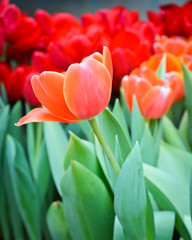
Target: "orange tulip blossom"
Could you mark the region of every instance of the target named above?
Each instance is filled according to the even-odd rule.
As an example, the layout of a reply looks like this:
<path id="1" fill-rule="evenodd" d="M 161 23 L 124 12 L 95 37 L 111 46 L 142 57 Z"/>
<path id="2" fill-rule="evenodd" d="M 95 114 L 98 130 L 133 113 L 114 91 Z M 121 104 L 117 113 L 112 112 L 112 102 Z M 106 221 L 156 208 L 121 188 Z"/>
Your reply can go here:
<path id="1" fill-rule="evenodd" d="M 159 118 L 166 114 L 172 104 L 174 100 L 175 94 L 174 96 L 174 91 L 170 86 L 166 85 L 164 81 L 157 76 L 153 70 L 145 67 L 143 68 L 136 69 L 128 76 L 124 76 L 122 80 L 122 86 L 126 101 L 131 112 L 132 111 L 133 105 L 133 96 L 135 95 L 137 102 L 142 113 L 144 117 L 149 118 Z"/>
<path id="2" fill-rule="evenodd" d="M 20 119 L 16 126 L 19 126 L 27 123 L 34 122 L 56 121 L 61 122 L 72 123 L 87 119 L 90 119 L 94 117 L 104 110 L 108 104 L 111 96 L 112 80 L 112 64 L 110 51 L 107 47 L 103 47 L 103 55 L 99 53 L 96 53 L 89 57 L 84 58 L 80 64 L 77 63 L 70 66 L 65 73 L 61 73 L 46 71 L 39 75 L 34 75 L 31 80 L 32 86 L 35 94 L 40 103 L 45 107 L 42 108 L 36 108 Z"/>

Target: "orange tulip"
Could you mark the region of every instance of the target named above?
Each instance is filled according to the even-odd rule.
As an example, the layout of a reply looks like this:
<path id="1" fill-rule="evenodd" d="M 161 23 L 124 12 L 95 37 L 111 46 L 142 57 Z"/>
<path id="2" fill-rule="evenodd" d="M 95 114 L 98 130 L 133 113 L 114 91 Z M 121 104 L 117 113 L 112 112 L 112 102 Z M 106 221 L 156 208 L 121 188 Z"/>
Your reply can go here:
<path id="1" fill-rule="evenodd" d="M 41 73 L 40 76 L 34 75 L 31 80 L 33 89 L 36 96 L 39 101 L 45 108 L 37 108 L 28 113 L 26 116 L 22 117 L 16 125 L 19 126 L 27 123 L 34 122 L 56 121 L 61 122 L 71 123 L 93 118 L 105 109 L 109 102 L 111 94 L 112 82 L 112 64 L 111 57 L 108 47 L 103 47 L 103 55 L 99 54 L 96 54 L 91 57 L 87 57 L 79 64 L 72 64 L 64 74 L 49 71 Z M 99 56 L 98 59 L 94 56 Z"/>
<path id="2" fill-rule="evenodd" d="M 133 96 L 135 95 L 137 102 L 142 113 L 144 117 L 149 118 L 159 118 L 166 114 L 172 104 L 174 99 L 174 95 L 173 91 L 171 87 L 165 85 L 163 81 L 156 76 L 154 72 L 150 69 L 144 68 L 145 69 L 136 70 L 129 76 L 124 76 L 122 80 L 122 86 L 126 101 L 131 112 L 132 111 L 133 105 Z M 139 76 L 135 74 L 141 75 Z"/>

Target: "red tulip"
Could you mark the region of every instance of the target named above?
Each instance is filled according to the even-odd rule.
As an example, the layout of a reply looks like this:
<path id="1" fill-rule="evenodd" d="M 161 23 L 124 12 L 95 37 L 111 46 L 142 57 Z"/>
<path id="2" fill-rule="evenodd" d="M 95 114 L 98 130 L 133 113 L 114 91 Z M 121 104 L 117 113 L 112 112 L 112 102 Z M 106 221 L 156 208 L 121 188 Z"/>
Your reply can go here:
<path id="1" fill-rule="evenodd" d="M 32 77 L 32 86 L 35 94 L 39 101 L 46 108 L 36 108 L 18 121 L 17 126 L 31 122 L 53 121 L 66 122 L 77 122 L 86 119 L 91 119 L 105 109 L 109 102 L 111 94 L 111 90 L 112 80 L 110 72 L 112 68 L 110 51 L 105 47 L 103 50 L 103 56 L 97 60 L 95 56 L 86 58 L 79 64 L 72 64 L 65 73 L 49 72 L 44 72 L 38 76 L 36 75 Z"/>
<path id="2" fill-rule="evenodd" d="M 136 72 L 139 73 L 140 71 L 140 76 L 133 73 L 129 76 L 124 76 L 122 80 L 122 85 L 125 97 L 130 111 L 132 111 L 133 105 L 133 96 L 135 95 L 137 101 L 140 109 L 144 117 L 149 118 L 159 118 L 166 114 L 173 102 L 174 98 L 174 94 L 172 88 L 163 83 L 163 80 L 159 79 L 152 70 L 144 68 L 146 69 Z"/>

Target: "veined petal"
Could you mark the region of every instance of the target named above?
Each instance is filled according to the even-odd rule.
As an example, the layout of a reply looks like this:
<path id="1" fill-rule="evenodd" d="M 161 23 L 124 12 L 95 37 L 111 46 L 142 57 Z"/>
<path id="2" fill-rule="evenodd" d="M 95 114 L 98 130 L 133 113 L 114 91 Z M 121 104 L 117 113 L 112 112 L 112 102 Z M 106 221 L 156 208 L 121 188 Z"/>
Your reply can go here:
<path id="1" fill-rule="evenodd" d="M 44 72 L 38 76 L 36 75 L 32 77 L 32 86 L 35 94 L 41 104 L 46 108 L 56 117 L 70 121 L 73 120 L 77 120 L 77 118 L 72 114 L 67 105 L 64 98 L 63 93 L 64 75 L 56 72 Z"/>
<path id="2" fill-rule="evenodd" d="M 71 111 L 77 118 L 82 119 L 89 119 L 95 116 L 105 109 L 109 102 L 111 94 L 111 77 L 108 70 L 103 64 L 96 60 L 88 57 L 84 59 L 84 61 L 79 64 L 74 64 L 69 67 L 66 73 L 65 78 L 64 87 L 63 89 L 64 97 L 68 106 Z"/>
<path id="3" fill-rule="evenodd" d="M 74 122 L 72 121 L 67 121 L 69 120 L 63 121 L 65 120 L 56 117 L 50 113 L 47 109 L 41 108 L 35 108 L 26 115 L 20 119 L 18 123 L 14 124 L 17 126 L 21 126 L 21 125 L 33 122 L 45 122 L 49 121 L 54 122 Z"/>
<path id="4" fill-rule="evenodd" d="M 142 100 L 142 104 L 141 104 L 144 117 L 149 118 L 159 118 L 166 114 L 169 109 L 173 103 L 174 95 L 172 92 L 171 88 L 162 86 L 155 86 L 148 91 Z"/>

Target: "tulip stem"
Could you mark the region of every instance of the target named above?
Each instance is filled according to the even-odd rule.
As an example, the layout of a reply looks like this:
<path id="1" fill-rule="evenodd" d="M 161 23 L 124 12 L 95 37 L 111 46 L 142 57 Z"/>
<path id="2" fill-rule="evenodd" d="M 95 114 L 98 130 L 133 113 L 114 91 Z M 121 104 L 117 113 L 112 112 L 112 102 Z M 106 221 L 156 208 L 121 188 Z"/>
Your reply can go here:
<path id="1" fill-rule="evenodd" d="M 120 169 L 118 165 L 112 152 L 103 136 L 102 132 L 101 132 L 95 119 L 95 118 L 91 119 L 90 118 L 89 122 L 98 140 L 103 148 L 104 151 L 107 156 L 109 161 L 117 176 L 119 175 L 120 171 Z"/>

